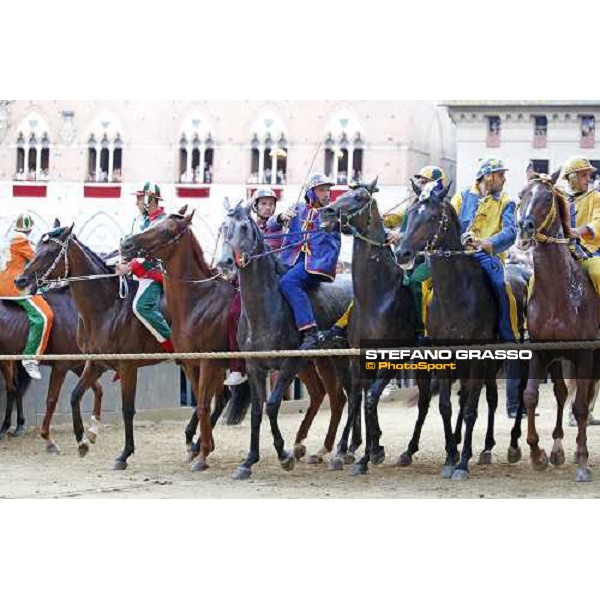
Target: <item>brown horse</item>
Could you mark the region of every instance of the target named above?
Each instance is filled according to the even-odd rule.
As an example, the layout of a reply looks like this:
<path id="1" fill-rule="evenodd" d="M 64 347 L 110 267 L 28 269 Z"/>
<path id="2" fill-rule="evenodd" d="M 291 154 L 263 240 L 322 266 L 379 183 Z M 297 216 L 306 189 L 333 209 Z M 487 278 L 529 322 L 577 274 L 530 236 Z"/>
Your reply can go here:
<path id="1" fill-rule="evenodd" d="M 558 340 L 578 341 L 595 339 L 600 321 L 600 301 L 586 273 L 570 253 L 567 243 L 570 232 L 569 202 L 555 186 L 558 172 L 551 177 L 542 175 L 534 176 L 520 194 L 522 201 L 520 212 L 518 246 L 522 249 L 534 248 L 534 284 L 528 305 L 527 319 L 530 339 L 535 341 Z M 574 364 L 577 389 L 573 410 L 577 422 L 576 457 L 577 462 L 576 481 L 590 481 L 591 474 L 588 464 L 587 434 L 588 398 L 594 370 L 593 351 L 586 349 L 535 351 L 530 368 L 529 380 L 524 395 L 528 416 L 528 428 L 527 441 L 530 446 L 531 458 L 534 468 L 540 470 L 547 467 L 548 458 L 539 445 L 539 437 L 535 425 L 535 409 L 539 394 L 539 384 L 546 368 L 564 358 Z M 567 391 L 563 383 L 558 397 L 557 423 L 553 433 L 554 445 L 550 459 L 553 464 L 564 463 L 562 417 Z"/>
<path id="2" fill-rule="evenodd" d="M 46 351 L 51 354 L 75 354 L 79 352 L 77 337 L 78 313 L 69 288 L 64 288 L 48 291 L 44 295 L 54 313 L 54 322 Z M 47 442 L 46 451 L 59 454 L 60 449 L 51 436 L 51 421 L 56 408 L 62 386 L 67 373 L 72 371 L 81 377 L 86 362 L 81 361 L 46 361 L 41 364 L 51 366 L 51 372 L 46 404 L 46 410 L 40 433 L 41 437 Z M 26 344 L 29 328 L 26 312 L 13 302 L 4 300 L 0 302 L 0 350 L 4 353 L 20 354 Z M 95 442 L 101 415 L 102 387 L 95 379 L 90 385 L 94 393 L 94 401 L 91 424 L 88 429 L 89 441 Z M 22 409 L 19 409 L 16 435 L 22 431 L 24 424 Z M 10 427 L 10 413 L 8 412 L 0 433 Z M 17 396 L 17 407 L 20 399 Z"/>
<path id="3" fill-rule="evenodd" d="M 123 257 L 132 258 L 141 254 L 160 259 L 165 267 L 164 289 L 171 320 L 173 346 L 179 352 L 216 351 L 227 351 L 229 347 L 228 339 L 229 311 L 235 292 L 233 285 L 213 272 L 204 259 L 203 251 L 189 227 L 193 214 L 187 216 L 173 215 L 144 232 L 127 238 L 122 242 L 121 249 Z M 208 457 L 214 448 L 210 410 L 212 398 L 223 393 L 224 374 L 229 361 L 205 360 L 186 360 L 181 362 L 191 383 L 197 400 L 197 414 L 200 424 L 200 452 L 192 464 L 192 471 L 202 471 L 208 468 Z"/>
<path id="4" fill-rule="evenodd" d="M 162 353 L 160 345 L 135 316 L 132 308 L 133 290 L 122 299 L 119 295 L 119 283 L 112 270 L 92 251 L 79 241 L 72 231 L 73 226 L 55 229 L 42 237 L 37 247 L 34 259 L 14 282 L 18 287 L 26 288 L 35 283 L 43 284 L 46 280 L 69 276 L 78 279 L 70 282 L 72 296 L 80 316 L 78 331 L 78 345 L 84 353 Z M 92 385 L 105 370 L 113 369 L 119 373 L 121 384 L 122 408 L 125 430 L 125 447 L 115 462 L 114 468 L 121 471 L 127 467 L 127 460 L 134 452 L 133 418 L 135 413 L 135 398 L 138 368 L 161 362 L 163 359 L 145 360 L 115 360 L 103 362 L 88 361 L 79 380 L 72 393 L 71 401 L 74 431 L 80 456 L 85 456 L 89 449 L 89 440 L 85 437 L 80 408 L 80 400 L 85 390 Z M 94 279 L 84 279 L 90 275 L 98 277 Z M 132 281 L 129 286 L 138 285 Z"/>

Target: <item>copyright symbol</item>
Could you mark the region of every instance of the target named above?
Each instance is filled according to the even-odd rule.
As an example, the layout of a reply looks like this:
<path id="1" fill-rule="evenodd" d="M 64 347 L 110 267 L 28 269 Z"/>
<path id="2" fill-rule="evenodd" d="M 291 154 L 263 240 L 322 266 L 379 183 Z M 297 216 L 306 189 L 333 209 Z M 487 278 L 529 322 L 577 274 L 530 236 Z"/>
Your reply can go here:
<path id="1" fill-rule="evenodd" d="M 376 363 L 372 362 L 367 362 L 365 366 L 367 370 L 375 370 L 376 368 Z"/>

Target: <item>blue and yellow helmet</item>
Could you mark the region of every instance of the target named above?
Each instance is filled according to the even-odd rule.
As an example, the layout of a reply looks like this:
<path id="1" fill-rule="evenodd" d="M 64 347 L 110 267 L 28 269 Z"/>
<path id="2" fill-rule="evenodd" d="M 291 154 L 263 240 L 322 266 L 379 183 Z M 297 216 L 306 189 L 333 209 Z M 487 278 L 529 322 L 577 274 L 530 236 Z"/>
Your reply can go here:
<path id="1" fill-rule="evenodd" d="M 493 158 L 489 158 L 481 161 L 478 168 L 476 176 L 476 180 L 480 180 L 484 176 L 491 174 L 495 172 L 504 172 L 508 170 L 504 163 L 501 159 Z"/>

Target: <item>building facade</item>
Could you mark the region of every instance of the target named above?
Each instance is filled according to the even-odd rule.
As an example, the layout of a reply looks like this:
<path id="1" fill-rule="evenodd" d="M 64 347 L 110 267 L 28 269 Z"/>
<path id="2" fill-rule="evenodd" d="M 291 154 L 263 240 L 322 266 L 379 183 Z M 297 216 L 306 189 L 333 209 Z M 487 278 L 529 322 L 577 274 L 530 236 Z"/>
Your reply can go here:
<path id="1" fill-rule="evenodd" d="M 538 101 L 449 101 L 442 104 L 448 108 L 450 117 L 456 128 L 457 187 L 461 188 L 470 185 L 473 181 L 479 159 L 487 157 L 497 157 L 503 159 L 510 170 L 507 176 L 507 190 L 515 196 L 524 185 L 528 166 L 531 161 L 534 171 L 549 173 L 559 169 L 570 156 L 579 155 L 589 158 L 595 166 L 600 169 L 600 141 L 595 140 L 595 122 L 600 116 L 600 101 L 557 101 L 542 100 Z"/>
<path id="2" fill-rule="evenodd" d="M 36 221 L 34 237 L 49 229 L 56 216 L 65 224 L 75 223 L 76 235 L 99 252 L 115 250 L 121 237 L 128 234 L 136 213 L 132 194 L 140 183 L 150 178 L 161 186 L 169 211 L 187 203 L 196 209 L 194 228 L 208 254 L 212 255 L 223 213 L 222 200 L 248 198 L 260 184 L 272 184 L 284 205 L 295 203 L 309 171 L 324 171 L 338 182 L 333 194 L 341 193 L 352 179 L 380 177 L 380 203 L 384 210 L 407 195 L 408 178 L 426 164 L 437 163 L 455 177 L 454 129 L 445 108 L 428 101 L 45 101 L 4 101 L 0 101 L 0 231 L 4 235 L 17 213 L 29 209 Z"/>

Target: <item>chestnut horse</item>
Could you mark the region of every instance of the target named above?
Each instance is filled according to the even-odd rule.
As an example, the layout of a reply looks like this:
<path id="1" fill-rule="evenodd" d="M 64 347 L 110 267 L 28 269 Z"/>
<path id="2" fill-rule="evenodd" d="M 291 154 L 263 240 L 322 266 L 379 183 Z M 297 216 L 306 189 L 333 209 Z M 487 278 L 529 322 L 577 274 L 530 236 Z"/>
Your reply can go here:
<path id="1" fill-rule="evenodd" d="M 576 341 L 596 339 L 600 317 L 600 300 L 588 276 L 569 250 L 570 221 L 568 200 L 555 186 L 559 171 L 551 175 L 534 175 L 520 194 L 522 202 L 518 224 L 518 246 L 524 250 L 533 246 L 534 272 L 534 283 L 528 304 L 527 320 L 530 339 L 534 341 Z M 577 386 L 573 409 L 578 429 L 576 441 L 576 481 L 584 482 L 592 479 L 588 464 L 587 433 L 588 403 L 595 371 L 593 351 L 588 349 L 568 349 L 563 350 L 545 350 L 534 353 L 524 399 L 528 416 L 528 428 L 527 441 L 530 446 L 531 461 L 536 470 L 547 468 L 548 459 L 544 450 L 540 448 L 535 422 L 535 408 L 538 401 L 540 380 L 548 367 L 558 364 L 562 358 L 574 363 Z M 556 465 L 564 462 L 562 417 L 567 391 L 561 388 L 558 401 L 557 421 L 553 433 L 554 443 L 549 461 Z"/>
<path id="2" fill-rule="evenodd" d="M 80 352 L 77 340 L 78 313 L 69 287 L 47 291 L 44 295 L 54 313 L 54 321 L 46 351 L 50 354 L 76 354 Z M 84 369 L 85 361 L 48 361 L 40 363 L 51 367 L 50 379 L 46 403 L 46 410 L 40 432 L 41 437 L 47 442 L 46 451 L 59 454 L 60 449 L 51 436 L 51 421 L 58 402 L 60 391 L 67 373 L 71 370 L 80 377 Z M 26 313 L 22 308 L 9 300 L 2 300 L 0 304 L 0 352 L 5 353 L 20 354 L 26 344 L 29 328 L 29 324 Z M 94 392 L 94 401 L 91 424 L 88 429 L 88 437 L 93 443 L 96 439 L 101 415 L 102 386 L 95 380 L 90 384 Z M 16 394 L 18 413 L 16 435 L 22 431 L 24 423 L 21 401 L 24 390 Z M 7 381 L 7 412 L 5 420 L 0 430 L 0 435 L 10 427 L 10 407 Z"/>
<path id="3" fill-rule="evenodd" d="M 15 282 L 18 287 L 26 288 L 34 284 L 42 284 L 51 279 L 72 277 L 70 284 L 71 293 L 80 316 L 78 327 L 78 345 L 83 353 L 161 353 L 162 349 L 156 340 L 135 316 L 132 307 L 134 292 L 132 288 L 125 298 L 119 297 L 119 283 L 112 270 L 91 250 L 79 241 L 72 231 L 74 225 L 58 228 L 44 235 L 37 246 L 34 258 Z M 133 420 L 135 412 L 135 399 L 138 368 L 160 362 L 164 359 L 138 360 L 87 361 L 82 374 L 72 393 L 71 402 L 74 431 L 80 456 L 85 456 L 89 449 L 89 439 L 85 437 L 80 408 L 80 402 L 84 391 L 94 383 L 105 370 L 112 369 L 119 373 L 121 384 L 122 410 L 125 427 L 125 447 L 115 462 L 114 468 L 121 471 L 127 467 L 127 460 L 134 452 Z M 130 282 L 130 287 L 136 287 L 136 282 Z"/>

